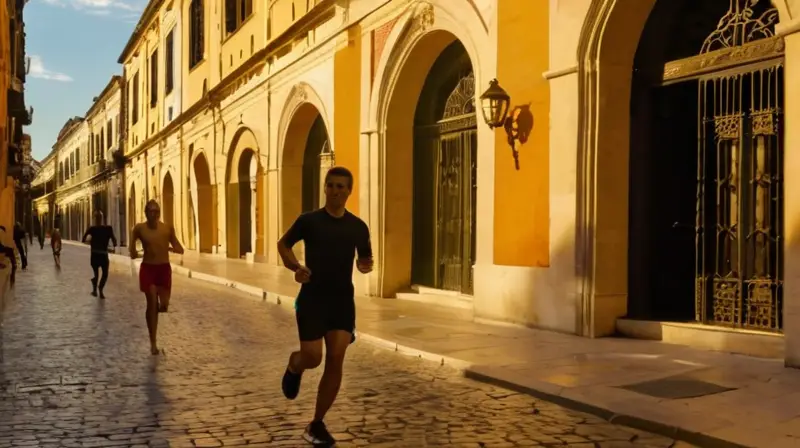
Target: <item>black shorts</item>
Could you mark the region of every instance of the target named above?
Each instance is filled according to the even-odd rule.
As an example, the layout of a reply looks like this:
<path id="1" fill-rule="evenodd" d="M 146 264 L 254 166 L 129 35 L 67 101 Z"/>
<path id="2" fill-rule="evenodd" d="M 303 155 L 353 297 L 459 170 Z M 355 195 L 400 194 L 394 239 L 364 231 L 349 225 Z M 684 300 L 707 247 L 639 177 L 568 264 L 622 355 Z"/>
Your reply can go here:
<path id="1" fill-rule="evenodd" d="M 296 316 L 300 341 L 313 341 L 321 339 L 330 331 L 339 330 L 353 333 L 355 329 L 355 304 L 353 299 L 333 300 L 327 298 L 319 300 L 305 298 L 297 304 Z"/>
<path id="2" fill-rule="evenodd" d="M 108 268 L 110 262 L 108 254 L 98 253 L 92 252 L 90 255 L 90 263 L 92 267 L 99 267 Z"/>

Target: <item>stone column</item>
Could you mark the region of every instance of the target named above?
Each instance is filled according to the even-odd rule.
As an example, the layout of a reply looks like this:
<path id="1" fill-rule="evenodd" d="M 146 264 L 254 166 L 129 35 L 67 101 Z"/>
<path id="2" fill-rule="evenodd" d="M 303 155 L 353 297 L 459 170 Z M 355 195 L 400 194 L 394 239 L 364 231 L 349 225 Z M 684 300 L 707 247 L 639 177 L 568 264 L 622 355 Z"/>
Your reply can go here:
<path id="1" fill-rule="evenodd" d="M 797 76 L 800 71 L 800 33 L 796 32 L 785 36 L 784 118 L 783 122 L 784 136 L 784 213 L 785 236 L 784 241 L 784 285 L 783 296 L 784 304 L 783 325 L 785 337 L 785 364 L 790 367 L 800 367 L 800 177 L 793 174 L 800 173 L 800 153 L 796 150 L 800 145 L 800 83 L 796 82 Z"/>

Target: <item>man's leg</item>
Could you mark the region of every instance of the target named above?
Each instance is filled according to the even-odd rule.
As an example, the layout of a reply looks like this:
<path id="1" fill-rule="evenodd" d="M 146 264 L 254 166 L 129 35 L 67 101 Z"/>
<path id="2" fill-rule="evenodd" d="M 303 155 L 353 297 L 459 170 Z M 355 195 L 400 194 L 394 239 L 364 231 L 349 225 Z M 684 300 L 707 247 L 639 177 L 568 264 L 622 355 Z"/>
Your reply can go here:
<path id="1" fill-rule="evenodd" d="M 151 354 L 158 355 L 159 351 L 157 344 L 158 313 L 158 300 L 155 286 L 150 286 L 149 290 L 145 294 L 147 302 L 146 314 L 146 318 L 149 335 L 151 350 Z"/>
<path id="2" fill-rule="evenodd" d="M 109 267 L 110 263 L 109 258 L 105 257 L 99 267 L 102 269 L 102 274 L 100 278 L 99 285 L 99 294 L 100 298 L 105 298 L 103 291 L 108 279 L 109 273 Z M 94 275 L 97 276 L 97 273 Z"/>
<path id="3" fill-rule="evenodd" d="M 320 382 L 316 403 L 316 407 L 314 421 L 322 421 L 338 395 L 342 380 L 343 364 L 345 357 L 346 351 L 351 342 L 352 333 L 341 330 L 334 330 L 328 332 L 325 336 L 325 342 L 326 350 L 324 372 Z"/>
<path id="4" fill-rule="evenodd" d="M 159 312 L 168 313 L 171 295 L 171 287 L 172 275 L 171 268 L 168 264 L 166 267 L 160 266 L 162 270 L 159 274 L 159 285 L 158 289 L 159 307 Z"/>
<path id="5" fill-rule="evenodd" d="M 16 240 L 16 246 L 18 250 L 20 256 L 22 267 L 23 270 L 27 268 L 27 259 L 23 245 L 23 244 L 22 240 Z"/>
<path id="6" fill-rule="evenodd" d="M 302 377 L 305 370 L 316 368 L 320 365 L 322 360 L 323 340 L 325 332 L 324 323 L 321 319 L 322 314 L 313 309 L 306 306 L 297 309 L 296 316 L 300 341 L 300 350 L 291 353 L 286 371 L 282 381 L 282 389 L 286 398 L 295 399 L 299 393 Z"/>
<path id="7" fill-rule="evenodd" d="M 307 427 L 303 436 L 306 441 L 316 445 L 331 446 L 335 444 L 335 440 L 328 430 L 324 422 L 325 415 L 337 397 L 341 384 L 343 363 L 346 351 L 351 341 L 352 332 L 335 329 L 327 332 L 324 339 L 326 347 L 325 366 L 318 390 L 314 419 Z"/>
<path id="8" fill-rule="evenodd" d="M 99 264 L 94 253 L 90 257 L 90 262 L 93 272 L 93 276 L 91 280 L 92 286 L 92 291 L 91 295 L 97 296 L 98 281 L 99 275 L 98 271 L 99 269 Z"/>

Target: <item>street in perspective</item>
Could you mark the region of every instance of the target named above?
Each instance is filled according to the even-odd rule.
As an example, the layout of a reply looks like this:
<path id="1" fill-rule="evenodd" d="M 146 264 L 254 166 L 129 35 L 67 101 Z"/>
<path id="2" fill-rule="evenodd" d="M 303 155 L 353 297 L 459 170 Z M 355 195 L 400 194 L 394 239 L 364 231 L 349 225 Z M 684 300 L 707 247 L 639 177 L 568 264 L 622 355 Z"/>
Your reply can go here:
<path id="1" fill-rule="evenodd" d="M 18 276 L 14 297 L 7 301 L 3 316 L 0 380 L 0 447 L 32 446 L 75 447 L 127 446 L 203 447 L 246 445 L 304 447 L 300 436 L 313 410 L 317 372 L 303 379 L 308 387 L 295 402 L 286 401 L 279 388 L 288 353 L 298 346 L 294 317 L 281 307 L 258 301 L 228 288 L 176 276 L 171 309 L 161 319 L 163 356 L 150 356 L 143 316 L 145 303 L 130 269 L 113 264 L 104 300 L 92 296 L 87 249 L 65 245 L 61 270 L 56 270 L 49 251 L 31 248 L 29 269 Z M 549 446 L 592 447 L 673 447 L 674 440 L 618 425 L 515 392 L 465 379 L 454 370 L 357 341 L 348 352 L 343 389 L 327 423 L 340 446 L 411 447 L 441 446 L 480 447 Z"/>
<path id="2" fill-rule="evenodd" d="M 0 11 L 0 447 L 186 446 L 591 447 L 800 448 L 800 171 L 800 0 L 6 0 Z"/>

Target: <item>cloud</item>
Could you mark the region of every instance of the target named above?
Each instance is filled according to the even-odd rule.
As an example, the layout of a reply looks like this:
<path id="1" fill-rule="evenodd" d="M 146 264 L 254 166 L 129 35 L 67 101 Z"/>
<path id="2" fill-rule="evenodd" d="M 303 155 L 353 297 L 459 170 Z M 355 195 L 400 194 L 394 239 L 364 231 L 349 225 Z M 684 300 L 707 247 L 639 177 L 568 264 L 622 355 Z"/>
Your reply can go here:
<path id="1" fill-rule="evenodd" d="M 121 19 L 127 19 L 131 12 L 136 13 L 137 18 L 147 0 L 40 0 L 51 6 L 63 7 L 70 6 L 74 9 L 90 15 L 99 16 L 108 16 L 115 12 L 120 12 Z"/>
<path id="2" fill-rule="evenodd" d="M 63 73 L 53 71 L 46 69 L 40 56 L 36 55 L 30 55 L 30 61 L 29 76 L 36 78 L 61 82 L 70 82 L 74 80 L 71 77 Z"/>

